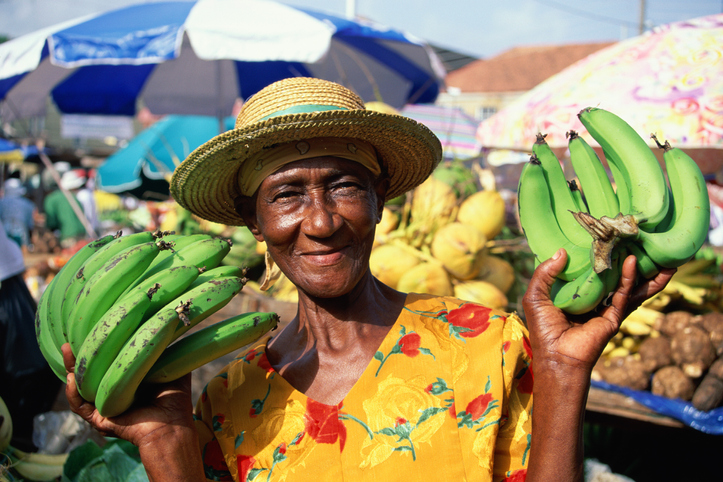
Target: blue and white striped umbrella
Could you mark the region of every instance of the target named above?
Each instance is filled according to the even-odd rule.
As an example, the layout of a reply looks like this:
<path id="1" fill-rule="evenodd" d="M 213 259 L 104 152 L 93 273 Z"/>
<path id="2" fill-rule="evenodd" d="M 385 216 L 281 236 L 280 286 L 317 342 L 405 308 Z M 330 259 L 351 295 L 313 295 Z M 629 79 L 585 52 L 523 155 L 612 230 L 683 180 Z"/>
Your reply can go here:
<path id="1" fill-rule="evenodd" d="M 310 76 L 339 82 L 357 92 L 365 101 L 378 100 L 400 107 L 407 103 L 433 102 L 443 82 L 444 67 L 428 45 L 406 33 L 368 22 L 354 21 L 265 0 L 199 0 L 143 3 L 71 21 L 16 38 L 0 45 L 0 114 L 4 121 L 43 115 L 49 95 L 63 113 L 114 115 L 134 115 L 140 101 L 155 114 L 179 114 L 208 115 L 220 118 L 230 115 L 235 98 L 246 98 L 274 81 L 293 76 Z"/>

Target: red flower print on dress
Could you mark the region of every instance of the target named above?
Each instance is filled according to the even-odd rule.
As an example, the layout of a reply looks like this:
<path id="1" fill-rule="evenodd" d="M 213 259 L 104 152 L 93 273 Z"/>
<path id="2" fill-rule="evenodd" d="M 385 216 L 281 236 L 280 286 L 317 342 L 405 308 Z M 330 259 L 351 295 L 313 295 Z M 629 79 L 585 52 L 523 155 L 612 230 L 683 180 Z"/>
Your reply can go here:
<path id="1" fill-rule="evenodd" d="M 524 482 L 526 479 L 526 469 L 520 469 L 513 472 L 505 478 L 502 482 Z"/>
<path id="2" fill-rule="evenodd" d="M 239 476 L 239 480 L 244 482 L 248 480 L 248 476 L 252 468 L 256 461 L 254 457 L 249 455 L 237 455 L 237 468 Z"/>
<path id="3" fill-rule="evenodd" d="M 476 431 L 480 431 L 488 426 L 499 423 L 499 418 L 486 422 L 486 418 L 490 411 L 499 406 L 498 402 L 490 392 L 491 386 L 491 382 L 489 376 L 486 384 L 484 393 L 478 396 L 469 402 L 464 411 L 457 413 L 458 423 L 458 427 L 476 428 Z"/>
<path id="4" fill-rule="evenodd" d="M 491 309 L 471 303 L 466 303 L 457 308 L 452 310 L 447 314 L 446 319 L 450 326 L 450 334 L 467 338 L 471 338 L 476 337 L 483 333 L 490 325 L 490 317 Z"/>
<path id="5" fill-rule="evenodd" d="M 233 479 L 228 468 L 221 449 L 217 439 L 215 438 L 206 444 L 203 450 L 203 459 L 204 471 L 207 478 L 211 480 L 226 481 L 232 481 Z"/>
<path id="6" fill-rule="evenodd" d="M 401 352 L 406 355 L 410 357 L 414 357 L 420 354 L 419 348 L 421 343 L 421 337 L 416 333 L 412 332 L 403 336 L 398 342 Z"/>
<path id="7" fill-rule="evenodd" d="M 329 444 L 334 444 L 339 440 L 340 452 L 343 451 L 347 435 L 346 428 L 340 418 L 340 411 L 343 401 L 336 405 L 328 405 L 317 402 L 311 399 L 307 399 L 307 404 L 305 416 L 305 425 L 306 433 L 314 440 L 318 443 Z"/>
<path id="8" fill-rule="evenodd" d="M 268 372 L 273 372 L 274 370 L 267 358 L 266 353 L 263 353 L 259 358 L 257 365 L 258 367 L 267 371 Z"/>
<path id="9" fill-rule="evenodd" d="M 389 356 L 396 354 L 403 354 L 409 357 L 415 357 L 421 353 L 422 354 L 429 355 L 435 358 L 431 351 L 427 348 L 421 347 L 421 337 L 416 333 L 412 331 L 407 334 L 405 326 L 401 326 L 400 333 L 400 337 L 390 351 L 386 356 L 381 351 L 377 351 L 374 356 L 374 359 L 380 361 L 380 364 L 375 375 L 376 377 Z"/>

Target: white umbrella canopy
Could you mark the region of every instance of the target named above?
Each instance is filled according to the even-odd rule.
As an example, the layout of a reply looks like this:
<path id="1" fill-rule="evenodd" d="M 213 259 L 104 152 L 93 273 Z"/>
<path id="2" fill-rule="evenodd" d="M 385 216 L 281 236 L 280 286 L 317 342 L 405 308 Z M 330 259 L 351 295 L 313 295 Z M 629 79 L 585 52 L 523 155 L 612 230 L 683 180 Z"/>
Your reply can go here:
<path id="1" fill-rule="evenodd" d="M 274 81 L 293 76 L 311 76 L 339 82 L 358 93 L 365 100 L 379 100 L 400 107 L 409 102 L 433 102 L 442 86 L 445 73 L 441 63 L 427 44 L 406 33 L 368 22 L 352 21 L 329 15 L 295 8 L 268 0 L 199 0 L 144 3 L 81 18 L 19 37 L 0 45 L 0 114 L 4 121 L 43 115 L 49 96 L 62 113 L 120 115 L 134 115 L 140 102 L 155 114 L 211 115 L 220 119 L 230 114 L 236 98 L 244 99 Z"/>
<path id="2" fill-rule="evenodd" d="M 613 112 L 628 122 L 654 148 L 654 143 L 650 138 L 651 133 L 685 150 L 695 159 L 705 174 L 714 173 L 723 166 L 723 13 L 658 27 L 642 35 L 622 41 L 594 53 L 546 80 L 479 125 L 477 137 L 484 147 L 530 151 L 538 132 L 547 134 L 546 141 L 560 155 L 567 149 L 566 132 L 572 129 L 581 134 L 592 145 L 599 149 L 577 118 L 577 113 L 587 107 L 599 107 Z"/>

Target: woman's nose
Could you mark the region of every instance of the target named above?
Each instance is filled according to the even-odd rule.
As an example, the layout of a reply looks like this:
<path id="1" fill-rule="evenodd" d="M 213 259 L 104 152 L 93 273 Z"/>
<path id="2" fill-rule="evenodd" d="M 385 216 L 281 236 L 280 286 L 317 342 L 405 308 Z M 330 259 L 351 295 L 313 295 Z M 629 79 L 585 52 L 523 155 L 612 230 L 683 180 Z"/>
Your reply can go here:
<path id="1" fill-rule="evenodd" d="M 302 230 L 306 235 L 321 238 L 325 238 L 330 236 L 336 232 L 342 225 L 343 221 L 341 217 L 334 208 L 333 203 L 323 199 L 316 198 L 311 200 L 306 210 L 305 217 L 302 223 Z"/>

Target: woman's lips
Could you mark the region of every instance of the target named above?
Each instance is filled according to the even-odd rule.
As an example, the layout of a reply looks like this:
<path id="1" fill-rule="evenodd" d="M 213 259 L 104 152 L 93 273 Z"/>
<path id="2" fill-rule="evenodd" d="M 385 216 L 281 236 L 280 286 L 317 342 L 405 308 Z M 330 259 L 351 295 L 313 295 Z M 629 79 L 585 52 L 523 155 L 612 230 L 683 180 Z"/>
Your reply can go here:
<path id="1" fill-rule="evenodd" d="M 304 253 L 300 256 L 308 262 L 320 266 L 326 266 L 333 265 L 341 261 L 345 255 L 347 248 L 340 248 L 340 249 L 317 251 L 312 251 Z"/>

